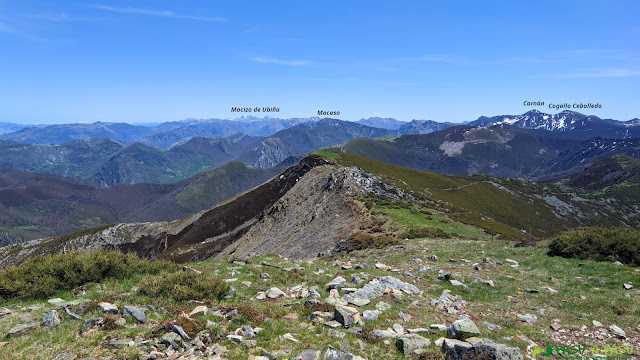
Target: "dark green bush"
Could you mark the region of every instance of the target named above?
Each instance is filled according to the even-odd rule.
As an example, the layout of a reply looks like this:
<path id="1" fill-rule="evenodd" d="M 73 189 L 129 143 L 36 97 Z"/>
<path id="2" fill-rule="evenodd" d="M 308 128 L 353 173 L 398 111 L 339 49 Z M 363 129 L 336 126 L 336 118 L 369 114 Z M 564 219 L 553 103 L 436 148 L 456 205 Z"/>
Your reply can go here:
<path id="1" fill-rule="evenodd" d="M 607 228 L 592 227 L 588 228 L 580 228 L 575 231 L 565 232 L 554 238 L 550 244 L 548 255 L 601 261 L 619 261 L 630 266 L 640 266 L 640 231 L 618 228 Z"/>
<path id="2" fill-rule="evenodd" d="M 179 269 L 178 265 L 164 261 L 151 261 L 139 258 L 135 255 L 116 252 L 101 251 L 92 253 L 84 253 L 76 252 L 35 257 L 27 260 L 21 264 L 0 271 L 0 301 L 22 296 L 41 298 L 49 297 L 59 291 L 71 290 L 85 284 L 101 282 L 108 278 L 124 279 L 139 274 L 157 274 L 164 270 Z"/>
<path id="3" fill-rule="evenodd" d="M 214 299 L 220 300 L 229 293 L 230 287 L 222 278 L 209 273 L 203 273 L 199 274 L 189 271 L 179 271 L 175 272 L 164 272 L 158 275 L 144 277 L 138 285 L 140 294 L 152 297 L 169 297 L 179 301 Z"/>
<path id="4" fill-rule="evenodd" d="M 442 229 L 438 227 L 428 226 L 413 228 L 406 231 L 400 234 L 399 237 L 403 239 L 406 238 L 412 239 L 417 238 L 449 238 L 454 235 L 449 234 Z"/>

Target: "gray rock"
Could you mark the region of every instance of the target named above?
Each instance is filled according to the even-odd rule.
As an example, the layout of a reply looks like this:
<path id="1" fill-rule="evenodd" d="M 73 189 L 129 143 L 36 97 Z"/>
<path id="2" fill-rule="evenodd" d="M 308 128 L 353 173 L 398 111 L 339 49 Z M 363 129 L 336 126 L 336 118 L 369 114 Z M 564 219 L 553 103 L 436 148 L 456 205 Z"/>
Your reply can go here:
<path id="1" fill-rule="evenodd" d="M 286 295 L 283 291 L 276 287 L 272 287 L 265 292 L 266 296 L 272 299 L 277 298 L 281 296 L 285 296 Z"/>
<path id="2" fill-rule="evenodd" d="M 303 351 L 294 357 L 293 360 L 315 360 L 319 359 L 320 353 L 320 351 L 316 350 L 308 349 Z M 274 356 L 273 360 L 277 359 Z"/>
<path id="3" fill-rule="evenodd" d="M 365 299 L 357 298 L 355 299 L 351 299 L 347 302 L 349 303 L 357 306 L 360 307 L 368 305 L 370 302 L 370 300 L 369 299 Z"/>
<path id="4" fill-rule="evenodd" d="M 166 344 L 171 346 L 176 350 L 181 348 L 183 343 L 183 340 L 181 336 L 174 332 L 168 332 L 163 335 L 161 339 L 161 343 Z"/>
<path id="5" fill-rule="evenodd" d="M 381 310 L 379 311 L 383 311 L 390 310 L 391 309 L 391 305 L 388 304 L 388 303 L 381 301 L 376 304 L 376 309 Z"/>
<path id="6" fill-rule="evenodd" d="M 5 307 L 1 307 L 3 308 L 0 308 L 0 318 L 11 314 L 13 313 L 13 311 Z"/>
<path id="7" fill-rule="evenodd" d="M 14 337 L 19 336 L 39 328 L 40 327 L 40 323 L 36 322 L 30 322 L 32 323 L 22 324 L 18 324 L 11 328 L 7 334 L 7 337 Z"/>
<path id="8" fill-rule="evenodd" d="M 602 323 L 596 320 L 593 320 L 592 323 L 592 325 L 598 327 L 602 327 L 603 325 Z"/>
<path id="9" fill-rule="evenodd" d="M 334 312 L 334 316 L 335 320 L 342 324 L 346 328 L 356 324 L 360 323 L 361 318 L 359 313 L 357 309 L 352 307 L 344 306 L 337 306 Z"/>
<path id="10" fill-rule="evenodd" d="M 451 273 L 447 271 L 441 270 L 439 270 L 438 273 L 438 278 L 441 280 L 449 281 L 451 278 Z"/>
<path id="11" fill-rule="evenodd" d="M 461 319 L 463 320 L 458 320 L 451 324 L 448 331 L 448 337 L 455 339 L 460 339 L 464 340 L 465 338 L 472 337 L 476 336 L 480 334 L 480 332 L 474 322 L 469 319 Z"/>
<path id="12" fill-rule="evenodd" d="M 480 282 L 488 286 L 493 287 L 495 286 L 494 282 L 491 280 L 483 280 Z"/>
<path id="13" fill-rule="evenodd" d="M 92 318 L 86 321 L 85 321 L 83 325 L 80 330 L 80 334 L 83 334 L 87 332 L 91 329 L 95 327 L 102 327 L 103 325 L 103 318 Z"/>
<path id="14" fill-rule="evenodd" d="M 482 322 L 481 324 L 485 327 L 491 330 L 498 330 L 503 329 L 500 326 L 492 323 L 486 322 Z"/>
<path id="15" fill-rule="evenodd" d="M 396 340 L 396 347 L 405 355 L 409 355 L 413 350 L 426 348 L 430 346 L 431 342 L 430 340 L 416 334 L 408 334 L 398 337 Z"/>
<path id="16" fill-rule="evenodd" d="M 381 315 L 381 311 L 377 310 L 365 310 L 362 315 L 362 319 L 366 321 L 373 321 L 377 320 L 380 315 Z"/>
<path id="17" fill-rule="evenodd" d="M 322 350 L 318 359 L 323 360 L 366 360 L 359 356 L 353 355 L 334 348 L 328 345 Z"/>
<path id="18" fill-rule="evenodd" d="M 401 335 L 405 333 L 404 328 L 403 326 L 397 323 L 394 323 L 392 326 L 393 331 L 397 332 L 396 333 Z"/>
<path id="19" fill-rule="evenodd" d="M 475 359 L 484 359 L 507 360 L 523 360 L 523 356 L 518 348 L 513 348 L 502 344 L 498 344 L 488 339 L 474 338 L 467 339 L 467 342 L 471 344 L 475 353 Z"/>
<path id="20" fill-rule="evenodd" d="M 398 336 L 399 334 L 394 331 L 374 329 L 371 333 L 372 333 L 372 335 L 382 338 L 394 338 Z"/>
<path id="21" fill-rule="evenodd" d="M 332 328 L 336 328 L 342 326 L 339 322 L 335 320 L 331 320 L 331 321 L 326 322 L 323 324 Z"/>
<path id="22" fill-rule="evenodd" d="M 347 335 L 343 332 L 337 331 L 332 329 L 329 329 L 328 332 L 329 335 L 336 338 L 342 339 Z"/>
<path id="23" fill-rule="evenodd" d="M 416 286 L 402 281 L 392 276 L 383 276 L 385 277 L 376 278 L 372 280 L 365 285 L 363 287 L 352 293 L 344 296 L 344 300 L 348 300 L 357 298 L 372 299 L 382 296 L 387 288 L 389 288 L 402 291 L 408 294 L 419 294 L 420 292 Z"/>
<path id="24" fill-rule="evenodd" d="M 189 341 L 191 340 L 189 336 L 186 333 L 181 326 L 173 324 L 172 326 L 172 330 L 179 335 L 185 340 Z"/>
<path id="25" fill-rule="evenodd" d="M 405 312 L 400 311 L 398 314 L 398 315 L 402 321 L 407 322 L 409 322 L 411 320 L 412 316 L 409 314 L 403 313 Z"/>
<path id="26" fill-rule="evenodd" d="M 624 289 L 627 290 L 632 290 L 634 288 L 633 285 L 626 283 L 624 283 L 623 286 Z"/>
<path id="27" fill-rule="evenodd" d="M 461 287 L 468 291 L 472 291 L 471 290 L 468 286 L 461 282 L 457 280 L 451 279 L 449 281 L 451 285 L 458 287 Z"/>
<path id="28" fill-rule="evenodd" d="M 351 280 L 351 284 L 356 285 L 357 285 L 361 284 L 363 280 L 359 277 L 357 275 L 353 275 L 352 279 Z"/>
<path id="29" fill-rule="evenodd" d="M 430 328 L 439 331 L 447 331 L 448 329 L 445 325 L 439 324 L 432 324 L 431 323 Z"/>
<path id="30" fill-rule="evenodd" d="M 609 329 L 612 331 L 615 336 L 619 338 L 624 339 L 626 338 L 626 333 L 619 327 L 615 325 L 611 325 Z"/>
<path id="31" fill-rule="evenodd" d="M 119 310 L 117 306 L 114 304 L 106 302 L 100 302 L 98 305 L 98 306 L 102 312 L 109 313 L 113 313 L 117 314 Z"/>
<path id="32" fill-rule="evenodd" d="M 126 316 L 130 316 L 134 318 L 138 323 L 144 324 L 146 320 L 145 313 L 146 308 L 142 308 L 131 306 L 124 306 L 123 314 Z"/>
<path id="33" fill-rule="evenodd" d="M 61 320 L 56 310 L 48 310 L 50 311 L 45 311 L 43 314 L 42 321 L 43 325 L 48 327 L 52 327 L 57 325 L 60 324 Z"/>
<path id="34" fill-rule="evenodd" d="M 52 360 L 75 360 L 77 357 L 78 356 L 74 354 L 69 352 L 64 352 L 59 354 Z"/>
<path id="35" fill-rule="evenodd" d="M 251 328 L 251 326 L 246 325 L 242 327 L 241 330 L 245 337 L 247 337 L 251 338 L 255 337 L 255 333 L 253 328 Z"/>
<path id="36" fill-rule="evenodd" d="M 520 321 L 530 324 L 533 324 L 537 322 L 538 320 L 537 316 L 536 316 L 532 314 L 518 314 L 517 316 Z"/>
<path id="37" fill-rule="evenodd" d="M 475 352 L 472 345 L 468 342 L 462 341 L 455 339 L 444 339 L 442 346 L 447 360 L 473 360 L 477 359 L 475 356 Z"/>
<path id="38" fill-rule="evenodd" d="M 345 279 L 341 276 L 339 276 L 335 278 L 330 282 L 326 284 L 329 289 L 340 289 L 346 286 L 346 279 Z"/>
<path id="39" fill-rule="evenodd" d="M 225 318 L 230 319 L 231 319 L 239 315 L 239 313 L 237 309 L 233 309 L 225 314 Z"/>

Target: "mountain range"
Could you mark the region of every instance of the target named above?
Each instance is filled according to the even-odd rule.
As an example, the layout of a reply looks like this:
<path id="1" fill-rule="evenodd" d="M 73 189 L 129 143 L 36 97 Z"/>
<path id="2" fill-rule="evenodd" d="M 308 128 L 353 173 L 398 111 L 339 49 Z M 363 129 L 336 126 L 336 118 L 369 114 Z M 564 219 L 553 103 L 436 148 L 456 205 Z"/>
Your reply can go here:
<path id="1" fill-rule="evenodd" d="M 265 183 L 209 209 L 173 222 L 120 224 L 42 240 L 0 249 L 0 260 L 4 265 L 20 261 L 21 254 L 40 254 L 83 248 L 97 250 L 106 246 L 145 257 L 170 259 L 178 261 L 198 261 L 214 256 L 229 256 L 242 258 L 272 253 L 294 258 L 309 258 L 333 248 L 337 242 L 359 231 L 382 235 L 396 230 L 387 227 L 380 212 L 413 220 L 412 216 L 419 216 L 423 222 L 445 229 L 455 237 L 470 231 L 477 236 L 517 240 L 523 228 L 531 229 L 533 236 L 546 238 L 577 226 L 617 226 L 637 228 L 640 224 L 638 199 L 617 198 L 623 193 L 594 191 L 548 183 L 544 184 L 523 180 L 499 178 L 482 175 L 466 176 L 438 174 L 391 165 L 351 154 L 323 151 L 316 155 L 308 156 Z M 614 181 L 609 188 L 630 186 Z"/>
<path id="2" fill-rule="evenodd" d="M 68 178 L 47 174 L 28 172 L 16 169 L 0 169 L 0 232 L 11 233 L 22 239 L 31 239 L 46 236 L 59 235 L 91 227 L 118 222 L 170 221 L 185 217 L 208 208 L 237 194 L 259 185 L 279 173 L 282 169 L 256 169 L 239 162 L 230 162 L 218 168 L 175 183 L 163 184 L 142 183 L 131 185 L 120 185 L 106 188 L 93 186 L 87 183 L 75 182 Z"/>

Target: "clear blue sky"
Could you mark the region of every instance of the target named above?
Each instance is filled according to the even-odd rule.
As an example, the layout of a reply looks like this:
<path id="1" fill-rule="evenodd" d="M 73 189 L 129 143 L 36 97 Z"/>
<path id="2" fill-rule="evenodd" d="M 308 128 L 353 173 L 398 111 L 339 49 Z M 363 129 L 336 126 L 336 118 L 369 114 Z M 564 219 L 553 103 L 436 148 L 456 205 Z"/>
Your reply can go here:
<path id="1" fill-rule="evenodd" d="M 34 123 L 92 122 L 96 121 L 157 122 L 194 118 L 232 117 L 231 106 L 279 106 L 278 117 L 313 117 L 319 109 L 341 111 L 339 118 L 350 120 L 373 116 L 460 122 L 474 119 L 481 115 L 518 114 L 532 109 L 521 104 L 526 100 L 550 103 L 599 102 L 603 109 L 583 111 L 600 117 L 627 120 L 640 115 L 640 1 L 343 1 L 252 1 L 74 0 L 56 1 L 0 0 L 0 121 Z M 547 105 L 537 109 L 554 113 Z"/>

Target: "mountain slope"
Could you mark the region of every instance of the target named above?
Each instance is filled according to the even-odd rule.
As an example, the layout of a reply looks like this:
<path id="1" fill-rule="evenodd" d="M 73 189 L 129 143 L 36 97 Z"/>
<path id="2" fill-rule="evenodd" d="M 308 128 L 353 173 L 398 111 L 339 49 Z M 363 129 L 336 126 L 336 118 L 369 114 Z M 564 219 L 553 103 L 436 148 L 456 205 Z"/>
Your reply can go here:
<path id="1" fill-rule="evenodd" d="M 365 137 L 370 138 L 399 135 L 397 131 L 381 129 L 346 121 L 327 118 L 316 122 L 301 124 L 276 133 L 259 142 L 252 144 L 248 150 L 236 159 L 254 166 L 264 168 L 274 166 L 292 155 L 303 154 L 328 146 L 344 143 L 356 137 Z"/>
<path id="2" fill-rule="evenodd" d="M 261 169 L 249 168 L 244 163 L 230 162 L 224 166 L 176 183 L 166 184 L 155 184 L 143 183 L 132 185 L 120 185 L 108 188 L 97 187 L 73 182 L 67 179 L 45 174 L 30 173 L 14 169 L 0 169 L 0 232 L 11 233 L 30 239 L 36 237 L 59 235 L 86 228 L 116 222 L 168 221 L 178 219 L 208 208 L 237 194 L 260 184 L 278 173 L 279 169 Z"/>
<path id="3" fill-rule="evenodd" d="M 73 177 L 86 177 L 88 168 L 105 160 L 114 153 L 123 149 L 123 145 L 110 139 L 100 138 L 93 138 L 74 141 L 59 145 L 51 145 L 47 144 L 41 145 L 23 144 L 12 142 L 0 142 L 0 168 L 8 168 L 15 167 L 26 171 L 43 172 Z"/>
<path id="4" fill-rule="evenodd" d="M 640 158 L 640 138 L 620 139 L 611 139 L 600 137 L 596 137 L 560 152 L 557 157 L 548 160 L 541 164 L 540 169 L 531 174 L 538 178 L 548 178 L 557 177 L 573 173 L 582 171 L 590 165 L 596 162 L 615 155 L 623 155 L 634 158 Z"/>
<path id="5" fill-rule="evenodd" d="M 605 159 L 589 166 L 583 171 L 574 173 L 559 180 L 565 184 L 574 187 L 590 190 L 601 190 L 612 186 L 626 184 L 622 187 L 635 186 L 640 185 L 640 160 L 621 155 L 617 155 Z"/>
<path id="6" fill-rule="evenodd" d="M 469 125 L 451 127 L 441 131 L 420 135 L 407 135 L 388 141 L 357 139 L 350 142 L 341 147 L 343 151 L 381 161 L 422 170 L 434 171 L 449 174 L 484 174 L 507 177 L 525 177 L 537 170 L 541 163 L 556 157 L 558 153 L 580 143 L 579 140 L 560 139 L 540 136 L 527 130 L 509 126 L 502 127 L 480 128 Z"/>
<path id="7" fill-rule="evenodd" d="M 402 126 L 406 124 L 406 122 L 391 118 L 369 117 L 371 118 L 364 119 L 364 118 L 357 121 L 356 123 L 368 126 L 373 127 L 390 130 L 399 130 Z"/>
<path id="8" fill-rule="evenodd" d="M 19 262 L 25 254 L 49 253 L 78 248 L 92 250 L 107 248 L 136 253 L 141 256 L 186 261 L 202 260 L 212 256 L 229 256 L 248 257 L 275 251 L 287 257 L 306 258 L 331 249 L 338 242 L 361 230 L 377 236 L 400 233 L 403 229 L 390 224 L 389 219 L 398 217 L 412 220 L 400 224 L 410 224 L 425 215 L 432 226 L 443 228 L 449 236 L 471 235 L 475 237 L 496 236 L 500 239 L 517 240 L 521 229 L 531 229 L 533 236 L 547 238 L 573 227 L 589 225 L 616 226 L 639 228 L 638 198 L 624 201 L 594 192 L 578 190 L 563 186 L 513 179 L 503 179 L 486 176 L 458 176 L 437 174 L 392 165 L 349 154 L 322 151 L 330 160 L 316 156 L 309 156 L 269 181 L 208 210 L 171 223 L 140 223 L 120 224 L 109 228 L 36 241 L 26 244 L 0 249 L 0 264 Z"/>
<path id="9" fill-rule="evenodd" d="M 411 122 L 405 123 L 397 129 L 404 135 L 419 134 L 426 134 L 437 131 L 442 130 L 455 125 L 451 123 L 441 123 L 431 120 L 412 120 Z"/>
<path id="10" fill-rule="evenodd" d="M 142 143 L 160 149 L 167 149 L 195 137 L 214 138 L 226 137 L 240 132 L 250 136 L 268 136 L 277 132 L 302 123 L 315 121 L 315 118 L 302 118 L 282 119 L 266 117 L 264 118 L 242 117 L 238 119 L 228 120 L 218 119 L 194 120 L 177 123 L 180 126 L 159 126 L 157 129 L 168 128 L 139 141 Z"/>
<path id="11" fill-rule="evenodd" d="M 0 139 L 32 144 L 61 144 L 77 140 L 88 138 L 108 138 L 126 145 L 130 144 L 149 136 L 156 132 L 153 127 L 131 125 L 126 123 L 109 123 L 97 122 L 92 124 L 68 124 L 52 125 L 40 127 L 31 127 L 27 128 L 0 136 Z"/>

